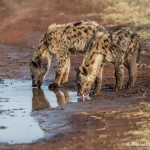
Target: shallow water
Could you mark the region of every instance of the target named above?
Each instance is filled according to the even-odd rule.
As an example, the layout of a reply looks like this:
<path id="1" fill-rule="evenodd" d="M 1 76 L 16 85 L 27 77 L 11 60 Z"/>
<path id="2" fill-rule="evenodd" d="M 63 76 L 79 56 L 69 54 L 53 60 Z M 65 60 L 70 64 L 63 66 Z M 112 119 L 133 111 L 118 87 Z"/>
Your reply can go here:
<path id="1" fill-rule="evenodd" d="M 44 132 L 39 126 L 38 122 L 31 116 L 31 112 L 41 110 L 41 109 L 52 108 L 56 107 L 56 106 L 71 102 L 75 102 L 79 101 L 77 99 L 76 92 L 69 91 L 65 90 L 61 91 L 60 90 L 50 91 L 47 86 L 42 85 L 42 89 L 38 89 L 36 88 L 32 89 L 31 85 L 31 81 L 13 80 L 5 80 L 2 82 L 1 80 L 0 87 L 0 143 L 4 143 L 5 142 L 10 144 L 21 143 L 30 143 L 44 137 Z"/>

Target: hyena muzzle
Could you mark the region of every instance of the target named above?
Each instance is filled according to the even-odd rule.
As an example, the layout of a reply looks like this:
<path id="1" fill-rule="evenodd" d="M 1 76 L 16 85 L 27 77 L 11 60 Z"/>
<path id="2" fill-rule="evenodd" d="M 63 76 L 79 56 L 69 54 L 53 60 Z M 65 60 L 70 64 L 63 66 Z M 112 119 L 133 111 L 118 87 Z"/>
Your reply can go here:
<path id="1" fill-rule="evenodd" d="M 115 68 L 115 75 L 116 81 L 115 90 L 119 90 L 123 88 L 124 72 L 124 65 L 128 70 L 129 78 L 125 88 L 129 88 L 133 87 L 136 80 L 137 74 L 137 63 L 139 62 L 139 58 L 141 53 L 140 40 L 138 35 L 129 28 L 127 27 L 113 27 L 109 29 L 101 32 L 97 32 L 96 34 L 96 38 L 91 49 L 85 56 L 83 60 L 82 64 L 77 70 L 77 86 L 78 92 L 76 93 L 80 96 L 86 96 L 90 91 L 93 84 L 95 83 L 95 87 L 94 91 L 90 93 L 91 96 L 100 94 L 99 93 L 102 85 L 102 78 L 103 68 L 105 64 L 110 63 L 114 64 Z"/>
<path id="2" fill-rule="evenodd" d="M 49 26 L 46 32 L 42 37 L 42 38 L 34 55 L 31 62 L 30 63 L 30 69 L 32 80 L 32 86 L 35 87 L 40 87 L 42 84 L 46 74 L 49 70 L 52 57 L 55 56 L 58 61 L 58 66 L 57 66 L 55 79 L 53 83 L 49 85 L 49 88 L 56 88 L 60 86 L 60 84 L 67 82 L 70 69 L 70 56 L 83 53 L 84 54 L 88 51 L 91 44 L 94 39 L 95 32 L 104 30 L 104 27 L 98 24 L 97 22 L 88 20 L 81 20 L 81 21 L 65 24 L 54 24 Z"/>

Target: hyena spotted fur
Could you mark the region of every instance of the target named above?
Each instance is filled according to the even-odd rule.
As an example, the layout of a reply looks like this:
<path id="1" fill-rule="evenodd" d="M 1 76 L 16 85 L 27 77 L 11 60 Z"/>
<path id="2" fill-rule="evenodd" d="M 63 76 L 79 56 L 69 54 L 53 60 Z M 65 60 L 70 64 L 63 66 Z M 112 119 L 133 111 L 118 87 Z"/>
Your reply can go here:
<path id="1" fill-rule="evenodd" d="M 88 20 L 81 20 L 81 21 L 65 24 L 53 24 L 49 26 L 46 32 L 42 37 L 37 49 L 30 63 L 30 69 L 32 80 L 32 86 L 34 87 L 39 86 L 39 88 L 42 84 L 46 74 L 48 71 L 53 56 L 55 56 L 58 61 L 58 66 L 57 66 L 55 79 L 53 83 L 49 85 L 49 88 L 55 88 L 59 87 L 61 83 L 64 83 L 68 81 L 68 77 L 70 68 L 70 57 L 71 55 L 75 55 L 81 53 L 85 54 L 90 48 L 95 32 L 104 30 L 104 27 L 98 24 L 97 22 Z"/>
<path id="2" fill-rule="evenodd" d="M 77 86 L 78 92 L 77 94 L 84 97 L 90 92 L 91 88 L 95 81 L 95 87 L 94 91 L 90 93 L 91 96 L 100 94 L 99 93 L 102 85 L 102 78 L 103 68 L 105 64 L 110 63 L 114 64 L 115 68 L 115 75 L 116 81 L 115 90 L 119 90 L 122 89 L 123 85 L 124 73 L 124 66 L 128 69 L 129 79 L 126 85 L 127 88 L 133 87 L 136 80 L 137 74 L 137 64 L 139 61 L 139 59 L 141 51 L 140 44 L 140 40 L 137 34 L 127 27 L 113 27 L 109 29 L 101 32 L 97 32 L 95 36 L 95 41 L 92 46 L 90 51 L 86 54 L 83 60 L 82 64 L 77 70 Z"/>

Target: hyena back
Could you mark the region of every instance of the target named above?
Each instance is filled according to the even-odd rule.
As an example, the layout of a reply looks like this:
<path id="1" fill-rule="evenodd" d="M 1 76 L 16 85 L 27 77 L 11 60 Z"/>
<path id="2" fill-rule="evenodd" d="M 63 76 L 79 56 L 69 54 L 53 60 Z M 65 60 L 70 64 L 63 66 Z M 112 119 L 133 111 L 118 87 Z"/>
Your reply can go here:
<path id="1" fill-rule="evenodd" d="M 49 86 L 50 88 L 57 87 L 62 83 L 64 83 L 68 81 L 68 77 L 70 68 L 70 57 L 71 55 L 75 55 L 81 53 L 85 54 L 90 48 L 91 44 L 94 39 L 95 32 L 104 30 L 104 27 L 98 24 L 97 22 L 88 20 L 87 21 L 83 20 L 82 21 L 65 24 L 54 24 L 49 26 L 46 32 L 41 39 L 40 44 L 39 42 L 38 48 L 35 52 L 34 56 L 31 62 L 30 63 L 30 68 L 32 80 L 32 85 L 33 87 L 38 86 L 40 87 L 42 85 L 44 78 L 50 67 L 51 60 L 54 55 L 58 61 L 58 65 L 56 70 L 56 74 L 54 82 Z"/>
<path id="2" fill-rule="evenodd" d="M 124 73 L 124 66 L 128 69 L 129 77 L 128 83 L 127 83 L 126 87 L 128 88 L 133 87 L 136 80 L 137 72 L 137 64 L 139 61 L 139 59 L 141 51 L 140 44 L 140 40 L 137 34 L 133 32 L 130 28 L 124 27 L 115 27 L 104 31 L 96 33 L 96 39 L 92 46 L 90 51 L 86 54 L 83 60 L 82 64 L 77 70 L 77 81 L 78 95 L 83 96 L 88 94 L 94 82 L 95 82 L 95 88 L 91 95 L 98 95 L 100 91 L 102 83 L 102 78 L 103 68 L 105 64 L 110 63 L 114 64 L 115 68 L 115 75 L 116 81 L 115 90 L 119 90 L 122 89 L 123 85 Z"/>

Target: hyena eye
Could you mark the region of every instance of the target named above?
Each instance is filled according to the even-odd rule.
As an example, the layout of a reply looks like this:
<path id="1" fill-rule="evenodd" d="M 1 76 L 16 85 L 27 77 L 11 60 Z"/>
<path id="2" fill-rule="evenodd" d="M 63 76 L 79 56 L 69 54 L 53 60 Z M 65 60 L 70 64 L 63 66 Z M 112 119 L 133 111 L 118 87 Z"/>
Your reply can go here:
<path id="1" fill-rule="evenodd" d="M 77 86 L 80 87 L 81 87 L 82 84 L 81 83 L 77 83 Z"/>
<path id="2" fill-rule="evenodd" d="M 90 85 L 88 84 L 90 83 L 86 83 L 86 86 Z"/>

